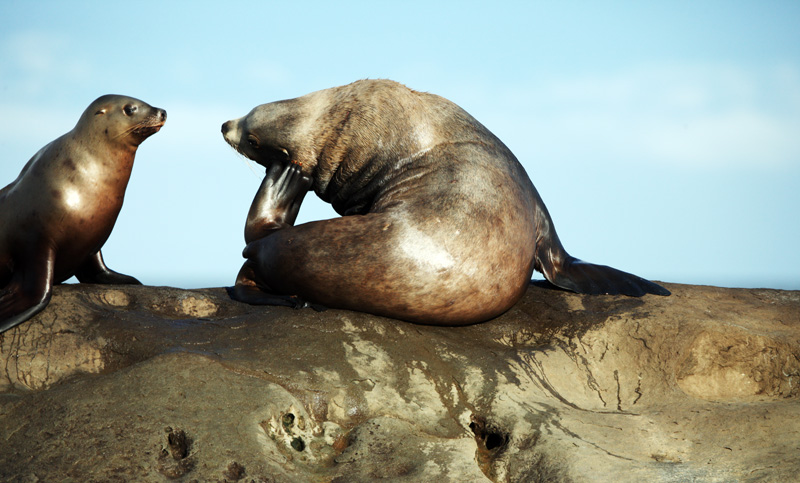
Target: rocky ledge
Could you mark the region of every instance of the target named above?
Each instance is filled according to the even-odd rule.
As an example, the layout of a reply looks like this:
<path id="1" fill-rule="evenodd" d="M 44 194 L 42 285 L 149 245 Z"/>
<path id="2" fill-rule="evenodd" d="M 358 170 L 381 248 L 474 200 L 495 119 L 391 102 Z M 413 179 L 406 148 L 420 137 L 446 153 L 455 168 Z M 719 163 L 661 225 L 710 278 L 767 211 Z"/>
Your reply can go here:
<path id="1" fill-rule="evenodd" d="M 163 287 L 58 286 L 49 308 L 32 320 L 0 336 L 0 481 L 370 481 L 374 480 L 459 482 L 548 481 L 791 481 L 800 474 L 800 291 L 733 289 L 667 284 L 671 297 L 581 296 L 533 283 L 520 303 L 494 321 L 461 328 L 426 327 L 349 311 L 254 307 L 230 301 L 224 289 L 185 290 Z"/>

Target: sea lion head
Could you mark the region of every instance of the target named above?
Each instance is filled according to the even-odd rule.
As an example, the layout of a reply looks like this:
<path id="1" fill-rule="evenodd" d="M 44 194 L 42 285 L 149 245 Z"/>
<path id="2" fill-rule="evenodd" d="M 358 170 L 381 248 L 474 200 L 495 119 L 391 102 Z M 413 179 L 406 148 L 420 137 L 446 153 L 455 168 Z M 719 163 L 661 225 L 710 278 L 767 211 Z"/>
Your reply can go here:
<path id="1" fill-rule="evenodd" d="M 321 101 L 327 92 L 325 90 L 298 98 L 278 101 L 260 105 L 254 108 L 246 116 L 225 122 L 221 129 L 225 141 L 241 154 L 267 168 L 277 162 L 281 163 L 292 162 L 301 166 L 304 174 L 310 174 L 317 163 L 315 146 L 320 136 L 316 131 L 317 120 L 329 106 Z"/>
<path id="2" fill-rule="evenodd" d="M 136 147 L 153 134 L 159 131 L 166 121 L 167 114 L 165 110 L 151 106 L 143 101 L 131 97 L 116 95 L 104 95 L 92 102 L 82 115 L 76 128 L 81 129 L 90 129 L 101 132 L 108 142 L 124 144 Z"/>
<path id="3" fill-rule="evenodd" d="M 297 111 L 293 108 L 296 103 L 291 100 L 286 100 L 260 105 L 251 110 L 246 116 L 228 121 L 222 125 L 222 134 L 227 143 L 244 156 L 267 168 L 276 162 L 288 162 L 293 158 L 290 149 L 293 128 L 296 124 Z"/>
<path id="4" fill-rule="evenodd" d="M 334 191 L 350 182 L 353 175 L 369 164 L 371 172 L 378 172 L 374 167 L 399 159 L 403 159 L 429 148 L 435 137 L 427 120 L 428 114 L 421 108 L 417 93 L 398 83 L 386 80 L 374 81 L 364 80 L 341 86 L 313 92 L 297 98 L 263 104 L 255 107 L 245 116 L 225 122 L 221 128 L 224 139 L 242 155 L 268 168 L 274 164 L 290 162 L 301 166 L 303 174 L 314 178 L 314 191 L 326 202 L 332 195 L 328 190 L 332 182 Z M 360 182 L 368 183 L 369 179 L 360 176 Z"/>

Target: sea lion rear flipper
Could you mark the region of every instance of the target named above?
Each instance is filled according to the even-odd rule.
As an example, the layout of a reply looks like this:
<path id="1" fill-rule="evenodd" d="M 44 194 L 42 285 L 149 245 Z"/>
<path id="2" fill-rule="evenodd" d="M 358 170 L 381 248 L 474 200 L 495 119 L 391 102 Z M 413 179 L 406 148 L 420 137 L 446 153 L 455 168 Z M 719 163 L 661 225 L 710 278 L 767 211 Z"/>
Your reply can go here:
<path id="1" fill-rule="evenodd" d="M 607 266 L 588 263 L 570 256 L 556 239 L 556 243 L 543 245 L 537 248 L 535 268 L 542 272 L 549 282 L 561 288 L 583 294 L 618 294 L 639 297 L 648 293 L 657 295 L 668 296 L 670 292 L 659 285 L 632 274 Z"/>
<path id="2" fill-rule="evenodd" d="M 20 267 L 13 274 L 8 284 L 0 290 L 0 333 L 12 328 L 26 321 L 44 309 L 50 301 L 52 294 L 53 272 L 55 254 L 51 251 L 44 254 L 43 260 L 39 259 L 40 263 L 32 267 Z"/>
<path id="3" fill-rule="evenodd" d="M 620 294 L 630 296 L 639 297 L 648 293 L 657 295 L 668 296 L 671 292 L 657 284 L 632 274 L 607 266 L 588 263 L 570 256 L 566 260 L 558 266 L 552 265 L 543 271 L 546 279 L 551 283 L 561 288 L 584 294 Z"/>
<path id="4" fill-rule="evenodd" d="M 75 275 L 79 282 L 84 283 L 111 284 L 124 284 L 143 285 L 134 277 L 119 273 L 110 269 L 105 264 L 100 250 L 88 258 L 78 269 Z"/>

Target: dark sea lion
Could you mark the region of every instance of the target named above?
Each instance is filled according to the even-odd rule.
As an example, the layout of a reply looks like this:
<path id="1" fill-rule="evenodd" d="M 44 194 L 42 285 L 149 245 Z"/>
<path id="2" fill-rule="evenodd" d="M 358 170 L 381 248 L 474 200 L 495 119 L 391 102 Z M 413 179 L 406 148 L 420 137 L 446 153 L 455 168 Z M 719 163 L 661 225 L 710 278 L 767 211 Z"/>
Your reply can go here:
<path id="1" fill-rule="evenodd" d="M 223 138 L 239 152 L 267 168 L 267 174 L 252 205 L 245 228 L 246 261 L 231 292 L 234 298 L 249 303 L 293 305 L 306 301 L 330 307 L 361 311 L 425 324 L 462 325 L 488 320 L 508 310 L 524 294 L 534 268 L 559 287 L 585 294 L 670 295 L 662 286 L 613 268 L 583 262 L 567 254 L 557 236 L 550 215 L 519 161 L 499 139 L 461 108 L 440 96 L 415 91 L 389 80 L 363 80 L 348 85 L 315 92 L 299 98 L 260 105 L 245 116 L 222 125 Z M 303 197 L 311 188 L 343 217 L 293 226 Z"/>
<path id="2" fill-rule="evenodd" d="M 106 94 L 89 105 L 73 129 L 45 146 L 29 160 L 16 180 L 0 191 L 0 333 L 27 320 L 45 308 L 50 299 L 53 284 L 62 282 L 74 275 L 80 282 L 112 284 L 140 284 L 135 278 L 115 272 L 106 267 L 100 249 L 109 237 L 121 208 L 138 146 L 162 127 L 166 119 L 166 112 L 134 98 Z"/>

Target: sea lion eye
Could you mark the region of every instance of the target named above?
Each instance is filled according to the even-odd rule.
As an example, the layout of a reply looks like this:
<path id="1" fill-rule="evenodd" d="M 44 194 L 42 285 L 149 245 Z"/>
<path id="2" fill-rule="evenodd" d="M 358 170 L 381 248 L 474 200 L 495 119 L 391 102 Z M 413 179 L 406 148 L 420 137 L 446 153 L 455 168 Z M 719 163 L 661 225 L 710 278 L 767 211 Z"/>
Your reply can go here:
<path id="1" fill-rule="evenodd" d="M 124 114 L 127 116 L 131 116 L 138 110 L 138 106 L 134 105 L 126 105 L 123 109 Z"/>
<path id="2" fill-rule="evenodd" d="M 252 148 L 257 149 L 259 148 L 259 144 L 258 140 L 255 136 L 251 135 L 250 134 L 247 138 L 247 142 Z"/>

